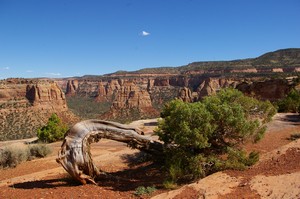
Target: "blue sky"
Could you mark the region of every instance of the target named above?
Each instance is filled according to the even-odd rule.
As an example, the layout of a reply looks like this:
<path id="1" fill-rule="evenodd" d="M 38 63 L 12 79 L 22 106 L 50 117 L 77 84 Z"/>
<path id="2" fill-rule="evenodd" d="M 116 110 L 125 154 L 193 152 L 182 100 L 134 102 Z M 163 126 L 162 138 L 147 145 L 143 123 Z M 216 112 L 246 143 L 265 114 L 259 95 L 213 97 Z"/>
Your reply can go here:
<path id="1" fill-rule="evenodd" d="M 132 71 L 148 67 L 173 66 L 180 66 L 196 61 L 228 60 L 255 57 L 267 52 L 285 48 L 300 48 L 300 0 L 294 0 L 136 0 L 0 0 L 0 79 L 11 77 L 61 77 L 80 76 L 88 74 L 100 75 L 122 70 Z"/>

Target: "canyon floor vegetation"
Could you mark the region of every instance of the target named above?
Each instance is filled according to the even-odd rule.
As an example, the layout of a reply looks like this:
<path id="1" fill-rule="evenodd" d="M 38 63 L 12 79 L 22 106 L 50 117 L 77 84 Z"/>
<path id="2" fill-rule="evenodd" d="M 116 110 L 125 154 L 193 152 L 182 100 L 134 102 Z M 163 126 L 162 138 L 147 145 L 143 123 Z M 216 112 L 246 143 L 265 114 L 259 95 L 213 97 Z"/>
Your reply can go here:
<path id="1" fill-rule="evenodd" d="M 19 144 L 15 144 L 13 145 L 9 145 L 1 149 L 0 147 L 0 169 L 4 169 L 14 167 L 25 161 L 29 161 L 38 158 L 43 158 L 50 154 L 53 151 L 50 147 L 45 144 L 31 144 L 25 145 Z"/>

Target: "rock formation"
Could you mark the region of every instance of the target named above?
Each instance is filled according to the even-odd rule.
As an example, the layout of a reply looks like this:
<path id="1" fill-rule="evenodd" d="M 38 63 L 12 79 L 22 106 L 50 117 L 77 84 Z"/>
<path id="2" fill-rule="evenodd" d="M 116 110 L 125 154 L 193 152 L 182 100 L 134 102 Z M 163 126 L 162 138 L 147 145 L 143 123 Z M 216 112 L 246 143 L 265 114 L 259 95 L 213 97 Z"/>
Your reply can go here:
<path id="1" fill-rule="evenodd" d="M 36 107 L 40 107 L 43 109 L 51 109 L 55 110 L 66 111 L 67 107 L 65 99 L 65 95 L 62 91 L 57 85 L 56 83 L 52 82 L 39 82 L 35 83 L 30 83 L 26 85 L 26 97 L 31 104 Z"/>
<path id="2" fill-rule="evenodd" d="M 66 93 L 66 94 L 71 95 L 75 95 L 76 93 L 77 88 L 78 90 L 78 80 L 69 80 L 68 82 L 67 80 Z"/>
<path id="3" fill-rule="evenodd" d="M 195 100 L 192 93 L 192 92 L 189 88 L 185 87 L 183 88 L 179 91 L 178 99 L 179 98 L 181 99 L 185 102 L 191 102 L 196 101 L 197 97 Z"/>
<path id="4" fill-rule="evenodd" d="M 110 103 L 110 111 L 105 114 L 102 119 L 113 119 L 120 118 L 137 119 L 145 117 L 158 117 L 160 110 L 165 102 L 175 98 L 179 98 L 187 102 L 194 102 L 199 100 L 208 95 L 214 94 L 223 88 L 229 87 L 236 88 L 246 94 L 261 99 L 275 101 L 285 96 L 293 86 L 293 80 L 288 80 L 284 78 L 249 77 L 208 77 L 192 74 L 194 75 L 181 75 L 177 76 L 171 75 L 167 75 L 163 77 L 159 76 L 135 77 L 120 77 L 102 78 L 91 80 L 84 79 L 78 81 L 77 90 L 72 91 L 72 95 L 87 96 L 93 99 L 99 103 Z M 68 97 L 71 94 L 67 92 Z M 65 90 L 70 91 L 70 89 Z M 136 117 L 131 116 L 136 115 Z"/>
<path id="5" fill-rule="evenodd" d="M 136 119 L 146 117 L 158 117 L 160 110 L 165 102 L 175 98 L 179 98 L 187 102 L 194 102 L 199 100 L 204 97 L 215 93 L 222 88 L 230 87 L 235 88 L 250 96 L 254 96 L 260 99 L 275 101 L 285 96 L 293 86 L 294 79 L 288 80 L 284 78 L 280 78 L 252 77 L 223 77 L 221 76 L 213 77 L 214 75 L 206 77 L 201 74 L 185 75 L 170 75 L 166 74 L 165 76 L 155 75 L 150 76 L 149 74 L 145 77 L 140 74 L 138 76 L 110 77 L 106 77 L 95 79 L 86 79 L 70 80 L 65 84 L 66 96 L 73 96 L 75 95 L 88 97 L 93 99 L 99 103 L 111 103 L 110 111 L 103 116 L 104 119 L 129 118 Z M 135 118 L 131 117 L 136 114 Z"/>
<path id="6" fill-rule="evenodd" d="M 284 97 L 290 90 L 292 86 L 292 83 L 285 79 L 268 79 L 263 81 L 247 82 L 243 82 L 240 84 L 236 86 L 236 88 L 244 93 L 255 97 L 259 99 L 266 100 L 275 101 Z"/>
<path id="7" fill-rule="evenodd" d="M 58 114 L 64 122 L 71 123 L 77 121 L 76 117 L 68 111 L 64 92 L 59 88 L 55 82 L 46 80 L 28 79 L 9 79 L 0 81 L 0 132 L 0 140 L 26 138 L 35 136 L 37 128 L 38 128 L 45 124 L 52 113 Z"/>

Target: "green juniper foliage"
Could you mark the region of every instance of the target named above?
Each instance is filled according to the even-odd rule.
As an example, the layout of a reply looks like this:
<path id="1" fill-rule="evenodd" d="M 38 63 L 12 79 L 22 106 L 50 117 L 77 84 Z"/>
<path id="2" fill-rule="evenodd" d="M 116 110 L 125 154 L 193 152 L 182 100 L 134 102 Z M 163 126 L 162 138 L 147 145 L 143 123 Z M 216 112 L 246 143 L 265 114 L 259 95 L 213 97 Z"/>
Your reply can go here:
<path id="1" fill-rule="evenodd" d="M 134 194 L 138 196 L 144 195 L 146 194 L 150 194 L 156 191 L 157 189 L 156 190 L 155 186 L 150 186 L 146 187 L 142 186 L 138 186 L 140 187 L 137 187 Z"/>
<path id="2" fill-rule="evenodd" d="M 300 112 L 300 94 L 298 90 L 292 89 L 287 95 L 285 98 L 277 102 L 278 110 L 280 112 L 292 112 L 297 113 L 295 112 Z"/>
<path id="3" fill-rule="evenodd" d="M 68 128 L 68 127 L 66 124 L 62 123 L 60 119 L 56 114 L 52 114 L 50 118 L 48 120 L 47 124 L 41 128 L 37 130 L 37 136 L 39 139 L 40 140 L 44 142 L 54 142 L 60 140 L 61 140 L 64 138 L 64 134 L 67 132 Z"/>
<path id="4" fill-rule="evenodd" d="M 216 94 L 211 96 L 205 97 L 203 101 L 192 103 L 186 103 L 180 100 L 174 100 L 165 105 L 161 113 L 162 118 L 159 123 L 156 133 L 161 141 L 165 142 L 165 167 L 169 177 L 166 184 L 170 185 L 170 182 L 176 183 L 181 180 L 191 180 L 203 177 L 210 173 L 229 168 L 233 168 L 242 169 L 255 163 L 258 159 L 258 153 L 253 152 L 248 155 L 238 147 L 241 143 L 247 140 L 258 141 L 263 135 L 266 129 L 264 124 L 269 121 L 276 112 L 276 110 L 269 101 L 263 102 L 250 97 L 245 96 L 240 92 L 234 89 L 225 89 L 220 91 Z"/>

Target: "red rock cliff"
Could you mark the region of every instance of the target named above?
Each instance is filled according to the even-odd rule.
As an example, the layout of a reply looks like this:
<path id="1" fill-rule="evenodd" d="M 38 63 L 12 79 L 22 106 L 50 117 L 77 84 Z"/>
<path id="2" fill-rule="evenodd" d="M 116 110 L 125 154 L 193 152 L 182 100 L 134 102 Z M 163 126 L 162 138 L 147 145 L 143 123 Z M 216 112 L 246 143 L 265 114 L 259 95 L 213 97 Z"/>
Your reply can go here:
<path id="1" fill-rule="evenodd" d="M 45 124 L 52 113 L 55 113 L 67 123 L 74 123 L 77 119 L 68 109 L 65 98 L 64 92 L 59 88 L 55 82 L 47 80 L 21 79 L 9 79 L 0 81 L 0 140 L 26 138 L 36 136 L 36 129 Z"/>
<path id="2" fill-rule="evenodd" d="M 215 93 L 222 88 L 230 87 L 238 89 L 248 95 L 255 96 L 261 99 L 268 99 L 273 101 L 281 98 L 291 90 L 291 84 L 286 80 L 279 77 L 277 81 L 263 77 L 246 78 L 232 77 L 228 78 L 222 77 L 205 77 L 200 74 L 194 75 L 174 75 L 156 76 L 156 75 L 144 77 L 129 77 L 106 78 L 95 80 L 82 79 L 78 81 L 77 90 L 73 91 L 80 96 L 88 96 L 94 99 L 100 103 L 107 102 L 111 103 L 111 108 L 107 115 L 110 116 L 104 119 L 112 119 L 120 116 L 120 113 L 126 113 L 126 117 L 133 113 L 139 112 L 139 114 L 156 116 L 157 117 L 164 103 L 176 97 L 188 102 L 198 101 L 205 96 Z"/>

